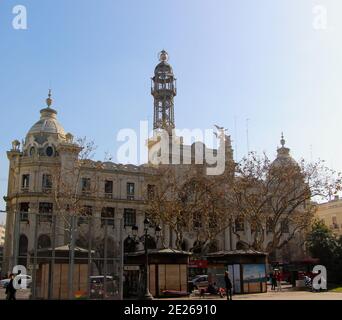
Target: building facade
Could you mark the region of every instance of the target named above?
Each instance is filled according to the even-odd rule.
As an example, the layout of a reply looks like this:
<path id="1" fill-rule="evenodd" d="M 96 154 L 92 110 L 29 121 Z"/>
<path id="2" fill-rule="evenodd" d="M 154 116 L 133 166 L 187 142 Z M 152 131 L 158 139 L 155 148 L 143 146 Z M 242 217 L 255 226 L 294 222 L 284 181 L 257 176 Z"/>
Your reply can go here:
<path id="1" fill-rule="evenodd" d="M 318 204 L 316 213 L 316 217 L 322 220 L 323 220 L 327 227 L 329 227 L 335 235 L 339 237 L 342 236 L 342 199 L 340 199 L 337 195 L 334 199 L 325 203 Z"/>
<path id="2" fill-rule="evenodd" d="M 155 174 L 155 166 L 149 163 L 138 166 L 95 161 L 82 158 L 82 149 L 71 133 L 66 132 L 58 121 L 57 112 L 52 106 L 51 91 L 46 101 L 47 106 L 40 111 L 40 118 L 27 133 L 23 145 L 17 140 L 13 141 L 11 150 L 7 152 L 9 163 L 8 193 L 5 199 L 7 206 L 7 212 L 3 270 L 9 271 L 18 261 L 16 257 L 20 256 L 20 263 L 25 265 L 30 271 L 31 265 L 30 258 L 35 250 L 62 246 L 69 243 L 67 233 L 70 226 L 67 217 L 70 212 L 81 213 L 82 217 L 92 217 L 91 224 L 92 234 L 101 241 L 106 237 L 106 248 L 116 247 L 123 239 L 125 250 L 129 250 L 132 239 L 132 226 L 138 226 L 139 236 L 143 236 L 146 205 L 146 196 L 157 178 Z M 170 133 L 175 127 L 174 98 L 177 93 L 175 77 L 166 52 L 162 50 L 159 63 L 155 69 L 151 91 L 154 101 L 154 131 L 163 129 Z M 251 227 L 240 223 L 237 230 L 238 237 L 228 228 L 217 237 L 217 251 L 234 250 L 250 242 Z M 162 242 L 151 235 L 152 247 L 175 247 L 175 238 L 168 225 L 163 225 Z M 295 238 L 285 251 L 279 252 L 278 261 L 284 256 L 288 259 L 297 258 L 304 253 Z M 284 147 L 285 141 L 282 141 L 282 147 L 278 149 L 278 155 L 275 163 L 286 161 L 295 161 L 290 157 L 289 149 Z M 184 250 L 192 250 L 196 241 L 195 235 L 191 232 L 185 232 Z M 78 223 L 76 245 L 82 246 L 82 227 L 86 235 L 90 227 L 84 222 Z M 230 138 L 226 135 L 224 140 L 226 161 L 234 161 Z M 189 146 L 183 145 L 181 138 L 170 136 L 181 145 L 182 161 L 186 150 L 191 150 L 199 144 Z M 152 138 L 148 143 L 150 152 L 153 148 L 154 142 Z M 216 155 L 220 150 L 212 150 Z M 83 241 L 83 248 L 87 241 Z"/>
<path id="3" fill-rule="evenodd" d="M 5 239 L 5 226 L 1 224 L 0 225 L 0 277 L 1 279 L 2 272 L 3 258 L 3 254 Z"/>
<path id="4" fill-rule="evenodd" d="M 4 246 L 5 240 L 5 225 L 0 224 L 0 247 L 3 246 Z"/>

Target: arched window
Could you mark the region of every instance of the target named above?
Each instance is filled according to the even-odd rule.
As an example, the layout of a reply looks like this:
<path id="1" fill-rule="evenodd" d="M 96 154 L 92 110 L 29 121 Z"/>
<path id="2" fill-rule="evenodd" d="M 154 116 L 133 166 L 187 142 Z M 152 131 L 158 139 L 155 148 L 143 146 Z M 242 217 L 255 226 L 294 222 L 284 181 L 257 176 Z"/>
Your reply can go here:
<path id="1" fill-rule="evenodd" d="M 34 146 L 32 146 L 29 151 L 29 154 L 31 157 L 35 155 L 36 154 L 36 150 Z"/>
<path id="2" fill-rule="evenodd" d="M 150 249 L 156 249 L 157 247 L 156 242 L 154 238 L 152 236 L 148 235 L 146 239 L 147 243 L 147 248 Z"/>
<path id="3" fill-rule="evenodd" d="M 276 261 L 276 252 L 275 250 L 271 252 L 268 254 L 268 263 L 275 263 Z"/>
<path id="4" fill-rule="evenodd" d="M 23 265 L 25 266 L 27 265 L 27 261 L 28 243 L 28 239 L 25 235 L 21 234 L 19 240 L 19 256 L 18 261 L 19 265 Z"/>
<path id="5" fill-rule="evenodd" d="M 43 249 L 50 248 L 51 246 L 51 241 L 49 236 L 47 235 L 43 234 L 39 236 L 38 241 L 38 249 Z"/>
<path id="6" fill-rule="evenodd" d="M 48 157 L 52 157 L 54 154 L 54 148 L 52 146 L 48 146 L 45 151 L 45 152 Z"/>
<path id="7" fill-rule="evenodd" d="M 202 253 L 203 246 L 203 242 L 201 241 L 195 241 L 193 245 L 193 248 L 191 250 L 193 253 L 198 254 Z"/>
<path id="8" fill-rule="evenodd" d="M 217 252 L 219 247 L 218 245 L 218 241 L 217 240 L 213 240 L 209 243 L 208 248 L 208 252 L 211 253 Z"/>
<path id="9" fill-rule="evenodd" d="M 184 240 L 181 245 L 181 249 L 184 251 L 187 251 L 187 246 L 188 248 L 187 243 L 185 240 Z"/>
<path id="10" fill-rule="evenodd" d="M 124 252 L 128 253 L 131 252 L 135 252 L 136 250 L 136 244 L 135 240 L 131 237 L 127 237 L 124 242 Z"/>
<path id="11" fill-rule="evenodd" d="M 107 240 L 107 257 L 110 258 L 114 258 L 112 257 L 116 256 L 117 251 L 116 248 L 114 239 L 112 237 L 108 237 Z"/>
<path id="12" fill-rule="evenodd" d="M 289 263 L 290 260 L 291 262 L 291 249 L 289 243 L 285 244 L 281 250 L 282 260 L 285 263 Z"/>
<path id="13" fill-rule="evenodd" d="M 235 231 L 243 231 L 245 230 L 244 219 L 241 215 L 239 218 L 238 216 L 235 220 Z"/>
<path id="14" fill-rule="evenodd" d="M 245 250 L 249 249 L 249 245 L 246 243 L 242 241 L 238 241 L 236 245 L 236 250 Z"/>
<path id="15" fill-rule="evenodd" d="M 83 239 L 78 238 L 75 242 L 75 246 L 83 249 L 88 249 L 88 242 Z"/>

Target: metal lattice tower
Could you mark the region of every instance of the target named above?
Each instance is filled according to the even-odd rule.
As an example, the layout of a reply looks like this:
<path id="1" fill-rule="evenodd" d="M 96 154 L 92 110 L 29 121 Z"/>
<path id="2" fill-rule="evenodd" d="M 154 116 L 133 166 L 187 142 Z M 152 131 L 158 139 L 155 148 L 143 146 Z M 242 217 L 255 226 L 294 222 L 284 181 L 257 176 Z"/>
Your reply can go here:
<path id="1" fill-rule="evenodd" d="M 172 68 L 168 62 L 168 55 L 166 51 L 162 50 L 159 54 L 160 63 L 156 66 L 152 80 L 151 89 L 151 93 L 154 98 L 154 120 L 153 129 L 162 129 L 166 130 L 170 133 L 175 128 L 174 111 L 174 98 L 177 94 L 176 81 L 173 72 Z"/>

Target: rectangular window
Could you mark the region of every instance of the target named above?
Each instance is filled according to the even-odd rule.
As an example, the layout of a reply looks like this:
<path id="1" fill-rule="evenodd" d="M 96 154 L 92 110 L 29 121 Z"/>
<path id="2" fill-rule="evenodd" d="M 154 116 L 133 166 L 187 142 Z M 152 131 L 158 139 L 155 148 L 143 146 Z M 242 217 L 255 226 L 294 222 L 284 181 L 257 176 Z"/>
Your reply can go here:
<path id="1" fill-rule="evenodd" d="M 244 223 L 244 218 L 242 217 L 238 217 L 240 218 L 235 219 L 235 231 L 243 231 L 245 230 Z"/>
<path id="2" fill-rule="evenodd" d="M 80 217 L 78 219 L 78 225 L 84 224 L 88 223 L 89 219 L 92 215 L 92 210 L 93 210 L 92 206 L 83 206 L 81 210 L 80 211 Z"/>
<path id="3" fill-rule="evenodd" d="M 52 203 L 44 202 L 40 202 L 39 205 L 39 221 L 42 222 L 50 222 L 52 221 L 53 205 Z"/>
<path id="4" fill-rule="evenodd" d="M 253 221 L 250 223 L 251 233 L 254 233 L 258 230 L 258 226 L 256 221 Z"/>
<path id="5" fill-rule="evenodd" d="M 108 224 L 106 225 L 114 226 L 114 218 L 115 208 L 111 207 L 105 207 L 102 209 L 101 216 L 101 222 L 102 226 Z"/>
<path id="6" fill-rule="evenodd" d="M 267 233 L 271 233 L 273 230 L 273 219 L 271 218 L 267 218 L 266 225 L 266 231 Z"/>
<path id="7" fill-rule="evenodd" d="M 113 196 L 113 181 L 106 180 L 105 183 L 105 197 L 108 198 L 112 198 Z"/>
<path id="8" fill-rule="evenodd" d="M 50 191 L 52 188 L 52 175 L 48 174 L 43 174 L 42 183 L 43 191 Z"/>
<path id="9" fill-rule="evenodd" d="M 81 187 L 82 193 L 86 193 L 86 194 L 90 193 L 91 185 L 91 179 L 89 178 L 82 178 L 81 181 Z"/>
<path id="10" fill-rule="evenodd" d="M 147 194 L 148 200 L 153 200 L 155 197 L 155 185 L 148 184 L 147 187 Z"/>
<path id="11" fill-rule="evenodd" d="M 199 212 L 195 212 L 193 215 L 193 226 L 195 230 L 197 230 L 201 228 L 202 226 L 202 220 L 201 213 Z"/>
<path id="12" fill-rule="evenodd" d="M 136 224 L 136 210 L 132 209 L 124 209 L 124 226 L 135 226 Z"/>
<path id="13" fill-rule="evenodd" d="M 28 217 L 29 209 L 30 204 L 27 202 L 24 202 L 20 203 L 20 221 L 28 221 Z"/>
<path id="14" fill-rule="evenodd" d="M 127 199 L 130 200 L 134 200 L 135 186 L 135 184 L 133 183 L 127 183 Z"/>
<path id="15" fill-rule="evenodd" d="M 281 232 L 284 233 L 289 233 L 289 227 L 288 220 L 282 220 L 281 223 Z"/>
<path id="16" fill-rule="evenodd" d="M 28 174 L 24 174 L 22 177 L 22 190 L 27 191 L 29 190 L 30 180 L 30 175 Z"/>
<path id="17" fill-rule="evenodd" d="M 218 223 L 215 217 L 216 216 L 214 216 L 210 214 L 209 217 L 209 229 L 214 230 L 218 227 Z"/>

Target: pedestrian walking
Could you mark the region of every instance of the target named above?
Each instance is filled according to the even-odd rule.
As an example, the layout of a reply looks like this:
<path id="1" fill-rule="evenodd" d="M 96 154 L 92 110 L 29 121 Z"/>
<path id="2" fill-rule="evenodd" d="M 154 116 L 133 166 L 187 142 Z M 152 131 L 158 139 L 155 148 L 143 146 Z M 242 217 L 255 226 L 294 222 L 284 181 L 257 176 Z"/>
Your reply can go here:
<path id="1" fill-rule="evenodd" d="M 282 291 L 281 284 L 281 275 L 279 271 L 276 273 L 276 274 L 277 291 Z"/>
<path id="2" fill-rule="evenodd" d="M 275 272 L 272 272 L 271 275 L 271 290 L 275 290 L 277 285 L 277 281 Z"/>
<path id="3" fill-rule="evenodd" d="M 232 300 L 232 285 L 231 280 L 230 280 L 228 271 L 225 271 L 224 280 L 225 280 L 226 292 L 227 296 L 227 300 Z"/>
<path id="4" fill-rule="evenodd" d="M 10 274 L 9 279 L 10 277 L 10 282 L 8 284 L 6 288 L 6 299 L 9 300 L 16 300 L 16 289 L 14 287 L 14 283 L 13 285 L 14 279 L 14 274 Z"/>

